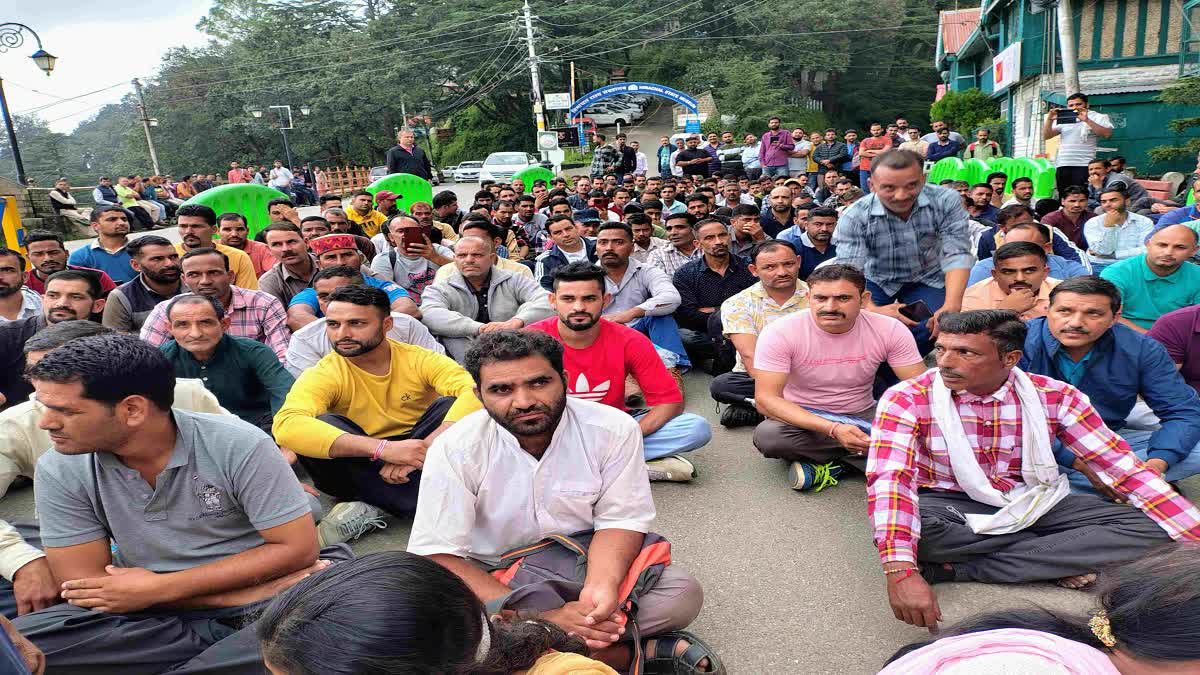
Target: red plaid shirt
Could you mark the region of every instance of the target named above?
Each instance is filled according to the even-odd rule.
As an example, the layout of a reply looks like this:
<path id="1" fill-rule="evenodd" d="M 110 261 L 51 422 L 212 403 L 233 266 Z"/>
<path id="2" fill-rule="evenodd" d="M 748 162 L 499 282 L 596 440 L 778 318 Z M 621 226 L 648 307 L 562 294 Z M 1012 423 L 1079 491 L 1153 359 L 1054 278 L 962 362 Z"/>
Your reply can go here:
<path id="1" fill-rule="evenodd" d="M 285 362 L 288 344 L 291 334 L 286 322 L 286 312 L 279 299 L 265 292 L 232 286 L 232 306 L 226 308 L 226 316 L 231 317 L 231 322 L 227 331 L 229 335 L 255 340 L 271 347 L 281 362 Z M 172 339 L 165 312 L 170 299 L 157 304 L 141 328 L 140 338 L 157 347 Z"/>
<path id="2" fill-rule="evenodd" d="M 934 369 L 890 388 L 880 401 L 874 421 L 867 469 L 868 509 L 874 530 L 874 538 L 883 562 L 906 561 L 915 563 L 921 523 L 917 492 L 918 488 L 963 492 L 954 475 L 942 433 L 933 422 L 930 401 Z M 1133 455 L 1125 441 L 1107 427 L 1085 396 L 1071 385 L 1043 376 L 1029 374 L 1045 409 L 1050 437 L 1061 441 L 1117 491 L 1154 520 L 1174 539 L 1200 540 L 1200 511 Z M 996 489 L 1006 492 L 1024 481 L 1021 475 L 1021 407 L 1010 379 L 991 395 L 981 396 L 959 391 L 953 394 L 966 436 L 982 469 Z"/>

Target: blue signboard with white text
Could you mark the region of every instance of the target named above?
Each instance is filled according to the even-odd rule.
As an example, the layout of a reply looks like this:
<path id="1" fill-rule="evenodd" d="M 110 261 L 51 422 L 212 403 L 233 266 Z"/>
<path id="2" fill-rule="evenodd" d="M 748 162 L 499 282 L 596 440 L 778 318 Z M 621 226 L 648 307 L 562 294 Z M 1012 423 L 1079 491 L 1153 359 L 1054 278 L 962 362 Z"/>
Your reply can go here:
<path id="1" fill-rule="evenodd" d="M 679 105 L 683 106 L 693 113 L 698 113 L 698 104 L 696 99 L 687 94 L 660 84 L 641 82 L 623 82 L 604 86 L 587 93 L 575 101 L 569 109 L 569 114 L 572 119 L 597 102 L 609 97 L 622 94 L 639 95 L 651 95 L 660 97 Z"/>

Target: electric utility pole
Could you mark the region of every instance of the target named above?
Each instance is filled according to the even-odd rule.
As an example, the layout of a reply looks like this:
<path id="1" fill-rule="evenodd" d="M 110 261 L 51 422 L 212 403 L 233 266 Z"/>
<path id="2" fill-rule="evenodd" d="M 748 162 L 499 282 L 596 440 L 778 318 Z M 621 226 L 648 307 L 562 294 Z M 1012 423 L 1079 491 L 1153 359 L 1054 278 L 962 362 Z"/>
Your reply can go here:
<path id="1" fill-rule="evenodd" d="M 155 148 L 150 129 L 152 120 L 147 113 L 143 95 L 142 86 L 138 78 L 133 78 L 132 83 L 138 99 L 138 110 L 145 135 L 153 170 L 155 175 L 161 175 Z"/>
<path id="2" fill-rule="evenodd" d="M 545 123 L 542 93 L 537 57 L 535 52 L 532 25 L 531 9 L 528 0 L 525 0 L 523 8 L 525 30 L 528 49 L 528 61 L 531 75 L 532 89 L 532 100 L 534 115 L 537 131 L 544 131 L 546 127 Z"/>

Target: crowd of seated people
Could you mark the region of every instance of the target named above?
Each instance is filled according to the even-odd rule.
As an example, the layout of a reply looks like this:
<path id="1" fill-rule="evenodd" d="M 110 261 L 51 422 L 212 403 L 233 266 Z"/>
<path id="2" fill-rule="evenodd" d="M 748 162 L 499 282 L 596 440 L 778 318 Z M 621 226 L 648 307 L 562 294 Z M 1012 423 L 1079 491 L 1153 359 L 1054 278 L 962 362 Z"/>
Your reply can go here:
<path id="1" fill-rule="evenodd" d="M 399 208 L 394 193 L 319 196 L 320 215 L 303 217 L 289 198 L 268 204 L 269 225 L 251 233 L 249 216 L 186 203 L 173 209 L 181 244 L 155 234 L 128 237 L 137 216 L 119 204 L 98 206 L 87 216 L 97 240 L 69 255 L 55 234 L 30 232 L 26 254 L 0 248 L 0 497 L 17 475 L 33 479 L 39 525 L 0 523 L 0 608 L 54 670 L 74 672 L 317 672 L 306 663 L 376 657 L 396 667 L 451 673 L 465 659 L 536 673 L 558 661 L 601 674 L 643 663 L 649 672 L 725 672 L 716 651 L 685 628 L 700 614 L 704 592 L 655 531 L 651 481 L 691 482 L 713 436 L 706 418 L 685 411 L 684 373 L 705 370 L 725 427 L 754 427 L 744 445 L 786 465 L 789 487 L 812 494 L 836 486 L 846 470 L 866 475 L 868 516 L 893 612 L 902 622 L 932 627 L 941 619 L 934 586 L 946 581 L 1050 582 L 1088 589 L 1103 570 L 1148 555 L 1171 540 L 1200 539 L 1200 513 L 1174 486 L 1200 471 L 1200 279 L 1196 230 L 1185 223 L 1154 223 L 1130 208 L 1120 180 L 1097 189 L 1099 216 L 1075 212 L 1088 191 L 1065 189 L 1060 209 L 1046 210 L 1022 181 L 988 181 L 966 191 L 926 183 L 920 154 L 884 148 L 868 161 L 869 194 L 830 174 L 815 192 L 796 176 L 770 175 L 754 180 L 695 173 L 661 178 L 607 173 L 543 182 L 484 185 L 466 210 L 449 191 Z M 347 545 L 396 518 L 412 518 L 408 550 L 355 558 Z M 363 614 L 333 606 L 357 596 L 407 617 L 396 646 Z M 456 638 L 429 632 L 431 621 L 450 621 Z M 892 669 L 939 645 L 935 643 L 899 656 Z"/>

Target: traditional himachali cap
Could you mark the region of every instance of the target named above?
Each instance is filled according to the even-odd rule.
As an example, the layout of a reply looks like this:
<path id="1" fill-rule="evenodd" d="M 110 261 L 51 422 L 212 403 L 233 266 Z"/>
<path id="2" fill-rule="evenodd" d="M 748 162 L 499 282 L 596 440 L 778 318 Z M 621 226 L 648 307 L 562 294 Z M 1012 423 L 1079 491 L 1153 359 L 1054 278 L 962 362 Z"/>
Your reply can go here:
<path id="1" fill-rule="evenodd" d="M 353 250 L 357 251 L 357 245 L 353 235 L 337 233 L 325 235 L 311 239 L 308 243 L 310 249 L 313 254 L 319 256 L 329 251 L 344 249 Z"/>

